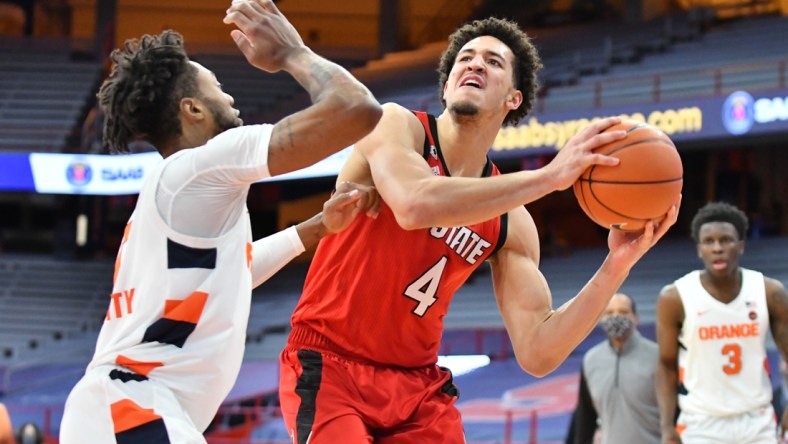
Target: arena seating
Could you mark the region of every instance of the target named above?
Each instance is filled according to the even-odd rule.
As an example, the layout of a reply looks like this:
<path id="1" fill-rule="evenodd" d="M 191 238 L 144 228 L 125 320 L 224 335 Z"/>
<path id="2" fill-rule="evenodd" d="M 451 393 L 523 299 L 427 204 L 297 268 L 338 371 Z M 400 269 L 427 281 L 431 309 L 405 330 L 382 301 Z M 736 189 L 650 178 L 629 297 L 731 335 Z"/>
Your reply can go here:
<path id="1" fill-rule="evenodd" d="M 0 262 L 0 345 L 0 363 L 20 360 L 38 355 L 48 356 L 71 339 L 77 339 L 99 329 L 107 309 L 107 299 L 111 289 L 112 264 L 107 262 L 86 262 L 60 261 L 38 256 L 25 256 L 4 254 Z"/>
<path id="2" fill-rule="evenodd" d="M 670 52 L 677 43 L 695 41 L 701 38 L 707 21 L 699 11 L 695 10 L 688 13 L 677 13 L 642 23 L 626 24 L 613 19 L 591 21 L 563 26 L 526 28 L 540 54 L 544 67 L 539 74 L 539 81 L 543 88 L 536 107 L 539 111 L 560 109 L 571 106 L 571 101 L 562 99 L 561 91 L 581 90 L 589 95 L 588 100 L 593 99 L 593 84 L 586 79 L 604 78 L 625 67 L 635 68 L 654 55 Z M 387 55 L 379 60 L 371 61 L 364 67 L 357 69 L 353 72 L 368 85 L 382 102 L 395 102 L 412 109 L 425 109 L 437 114 L 443 109 L 437 98 L 437 79 L 434 73 L 441 53 L 445 48 L 445 42 L 437 42 L 417 49 Z M 583 101 L 576 108 L 587 105 Z"/>
<path id="3" fill-rule="evenodd" d="M 786 57 L 777 49 L 781 40 L 788 30 L 788 20 L 784 17 L 765 16 L 738 21 L 733 20 L 714 25 L 696 39 L 675 41 L 664 51 L 644 55 L 638 63 L 612 65 L 606 73 L 586 76 L 578 79 L 577 84 L 548 89 L 540 109 L 547 111 L 555 111 L 651 102 L 656 99 L 666 100 L 725 94 L 740 89 L 755 90 L 759 89 L 778 88 L 786 75 Z M 544 63 L 549 67 L 550 59 Z M 597 96 L 598 88 L 602 93 Z"/>
<path id="4" fill-rule="evenodd" d="M 242 119 L 247 123 L 268 122 L 279 120 L 274 116 L 285 115 L 281 108 L 286 107 L 286 103 L 295 97 L 308 97 L 296 80 L 286 72 L 268 73 L 251 66 L 241 53 L 236 51 L 230 53 L 206 52 L 197 52 L 190 57 L 215 73 L 225 92 L 233 96 L 236 108 L 240 110 Z M 332 60 L 349 69 L 362 63 L 358 60 L 348 57 Z"/>
<path id="5" fill-rule="evenodd" d="M 31 39 L 23 37 L 0 37 L 0 151 L 21 152 L 61 152 L 66 149 L 69 136 L 77 135 L 102 75 L 101 62 L 89 60 L 79 60 L 72 48 L 73 42 L 66 40 Z"/>

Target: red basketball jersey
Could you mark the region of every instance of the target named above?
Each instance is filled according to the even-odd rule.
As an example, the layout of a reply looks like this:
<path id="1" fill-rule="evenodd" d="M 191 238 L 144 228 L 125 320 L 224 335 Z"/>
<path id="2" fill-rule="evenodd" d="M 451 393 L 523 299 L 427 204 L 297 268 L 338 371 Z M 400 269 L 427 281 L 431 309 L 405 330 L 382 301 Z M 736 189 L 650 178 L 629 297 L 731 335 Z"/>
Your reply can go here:
<path id="1" fill-rule="evenodd" d="M 325 238 L 320 242 L 306 279 L 303 293 L 292 317 L 293 330 L 288 341 L 293 346 L 336 353 L 351 359 L 381 365 L 412 368 L 436 363 L 443 327 L 443 320 L 455 291 L 463 284 L 474 270 L 504 243 L 506 235 L 506 214 L 472 226 L 448 228 L 436 227 L 407 231 L 399 226 L 390 208 L 383 201 L 378 219 L 361 216 L 345 231 Z M 435 118 L 424 113 L 416 112 L 425 129 L 424 159 L 436 175 L 449 176 L 438 141 Z M 500 174 L 489 158 L 483 176 Z"/>

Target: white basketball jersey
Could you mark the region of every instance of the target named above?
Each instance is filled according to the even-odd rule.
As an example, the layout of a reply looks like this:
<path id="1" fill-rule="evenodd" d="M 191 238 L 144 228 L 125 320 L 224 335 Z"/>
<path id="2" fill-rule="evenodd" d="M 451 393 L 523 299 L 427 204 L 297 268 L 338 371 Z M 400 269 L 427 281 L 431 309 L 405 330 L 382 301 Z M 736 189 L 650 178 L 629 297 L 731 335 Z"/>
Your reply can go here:
<path id="1" fill-rule="evenodd" d="M 717 416 L 740 414 L 770 404 L 772 397 L 765 343 L 769 322 L 763 274 L 742 268 L 742 283 L 740 293 L 732 302 L 725 304 L 712 297 L 701 285 L 700 271 L 694 271 L 675 281 L 684 309 L 685 317 L 679 338 L 679 405 L 682 411 Z"/>
<path id="2" fill-rule="evenodd" d="M 196 238 L 175 232 L 161 218 L 155 202 L 157 185 L 164 166 L 187 153 L 181 151 L 164 160 L 145 181 L 135 209 L 126 227 L 116 261 L 111 300 L 89 369 L 112 364 L 123 366 L 108 375 L 113 379 L 140 381 L 151 378 L 168 386 L 199 429 L 206 430 L 220 405 L 234 384 L 242 362 L 251 297 L 251 231 L 248 211 L 244 213 L 228 231 L 216 238 Z M 189 214 L 188 217 L 214 217 L 210 214 Z"/>

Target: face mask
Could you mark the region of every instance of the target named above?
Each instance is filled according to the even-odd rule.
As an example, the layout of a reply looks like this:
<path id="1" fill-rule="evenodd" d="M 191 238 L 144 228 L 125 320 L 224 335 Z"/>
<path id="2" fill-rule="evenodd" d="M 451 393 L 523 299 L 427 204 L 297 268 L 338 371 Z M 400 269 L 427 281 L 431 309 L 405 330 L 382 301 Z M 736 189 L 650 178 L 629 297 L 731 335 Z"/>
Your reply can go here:
<path id="1" fill-rule="evenodd" d="M 600 326 L 610 339 L 620 339 L 626 336 L 633 328 L 634 324 L 631 318 L 619 315 L 612 315 L 606 317 L 601 321 Z"/>

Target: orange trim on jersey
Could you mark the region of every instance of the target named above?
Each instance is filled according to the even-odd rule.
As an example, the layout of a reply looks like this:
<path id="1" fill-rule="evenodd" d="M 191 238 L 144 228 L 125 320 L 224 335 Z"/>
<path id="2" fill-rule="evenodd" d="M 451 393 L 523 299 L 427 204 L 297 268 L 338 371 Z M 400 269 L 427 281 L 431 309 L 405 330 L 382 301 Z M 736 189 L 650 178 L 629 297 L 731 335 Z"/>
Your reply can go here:
<path id="1" fill-rule="evenodd" d="M 768 358 L 764 358 L 763 364 L 767 375 L 771 376 L 770 366 L 769 365 Z"/>
<path id="2" fill-rule="evenodd" d="M 253 261 L 253 247 L 252 243 L 247 243 L 246 246 L 246 254 L 247 268 L 251 270 Z"/>
<path id="3" fill-rule="evenodd" d="M 153 409 L 145 409 L 136 404 L 135 402 L 129 399 L 124 399 L 115 403 L 111 404 L 111 412 L 114 428 L 114 433 L 117 434 L 140 426 L 156 420 L 161 419 L 161 416 L 155 414 Z"/>
<path id="4" fill-rule="evenodd" d="M 184 300 L 165 300 L 164 318 L 176 321 L 188 322 L 193 324 L 197 324 L 200 318 L 207 300 L 208 293 L 198 291 L 193 293 Z"/>
<path id="5" fill-rule="evenodd" d="M 127 242 L 130 233 L 132 222 L 130 222 L 125 226 L 124 232 L 120 246 L 116 258 L 113 277 L 113 285 L 116 280 L 119 273 L 121 262 L 121 258 L 124 244 Z"/>
<path id="6" fill-rule="evenodd" d="M 161 362 L 147 362 L 137 361 L 129 358 L 122 355 L 118 355 L 115 360 L 115 364 L 128 368 L 134 372 L 143 376 L 147 376 L 153 369 L 165 365 Z"/>
<path id="7" fill-rule="evenodd" d="M 684 382 L 684 376 L 685 370 L 683 367 L 679 367 L 678 372 L 678 378 L 679 382 Z"/>
<path id="8" fill-rule="evenodd" d="M 676 430 L 680 438 L 683 433 L 686 430 L 687 426 L 683 424 L 677 424 L 676 426 Z"/>

